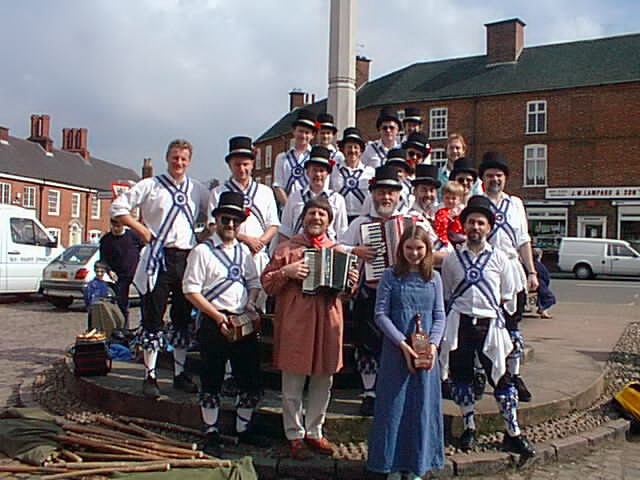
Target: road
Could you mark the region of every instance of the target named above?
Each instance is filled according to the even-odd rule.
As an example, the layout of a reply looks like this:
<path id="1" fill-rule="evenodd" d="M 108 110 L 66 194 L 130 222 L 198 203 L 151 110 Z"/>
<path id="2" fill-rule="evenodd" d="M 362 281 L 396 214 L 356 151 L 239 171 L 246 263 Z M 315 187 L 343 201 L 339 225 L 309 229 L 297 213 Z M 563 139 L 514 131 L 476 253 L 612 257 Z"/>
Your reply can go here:
<path id="1" fill-rule="evenodd" d="M 603 279 L 598 278 L 591 280 L 559 279 L 552 279 L 551 288 L 557 298 L 558 302 L 567 303 L 579 303 L 583 304 L 588 303 L 624 305 L 640 305 L 640 281 L 636 280 L 625 280 Z"/>

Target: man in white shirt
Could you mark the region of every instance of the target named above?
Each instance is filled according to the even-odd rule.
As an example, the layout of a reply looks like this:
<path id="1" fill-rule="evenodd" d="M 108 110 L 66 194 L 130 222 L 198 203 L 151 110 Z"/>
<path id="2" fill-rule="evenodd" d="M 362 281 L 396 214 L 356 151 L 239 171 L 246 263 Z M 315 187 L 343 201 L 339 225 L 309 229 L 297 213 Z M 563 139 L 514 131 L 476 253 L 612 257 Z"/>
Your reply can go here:
<path id="1" fill-rule="evenodd" d="M 440 358 L 445 376 L 449 372 L 453 383 L 451 396 L 460 408 L 465 428 L 460 440 L 460 447 L 465 451 L 473 449 L 476 443 L 475 408 L 475 398 L 473 389 L 474 369 L 474 360 L 477 355 L 494 389 L 494 395 L 505 424 L 504 449 L 529 457 L 535 455 L 535 449 L 521 433 L 517 419 L 518 394 L 512 378 L 506 367 L 507 357 L 513 346 L 503 318 L 502 305 L 511 299 L 513 287 L 508 258 L 500 249 L 492 247 L 486 240 L 495 220 L 489 200 L 482 196 L 473 196 L 460 216 L 465 230 L 466 240 L 455 252 L 444 259 L 441 270 L 445 302 L 448 312 L 445 332 L 440 346 L 441 352 Z"/>
<path id="2" fill-rule="evenodd" d="M 389 150 L 398 146 L 398 142 L 397 138 L 399 131 L 401 125 L 396 113 L 391 107 L 385 107 L 380 112 L 376 122 L 376 127 L 380 135 L 379 139 L 368 143 L 362 156 L 362 160 L 365 165 L 374 168 L 374 169 L 385 164 L 387 159 L 387 154 Z"/>
<path id="3" fill-rule="evenodd" d="M 414 196 L 415 200 L 410 209 L 409 214 L 417 213 L 423 216 L 432 223 L 438 208 L 437 195 L 437 190 L 441 187 L 441 182 L 437 179 L 438 171 L 438 167 L 434 165 L 422 164 L 416 166 L 415 176 L 412 182 L 414 190 Z"/>
<path id="4" fill-rule="evenodd" d="M 275 159 L 273 188 L 279 205 L 283 208 L 286 203 L 288 198 L 293 192 L 305 188 L 309 183 L 304 170 L 304 165 L 309 156 L 311 145 L 319 126 L 314 113 L 305 109 L 300 109 L 297 113 L 296 119 L 292 124 L 292 131 L 294 142 L 294 146 L 290 149 L 279 154 Z"/>
<path id="5" fill-rule="evenodd" d="M 513 377 L 521 400 L 527 402 L 531 400 L 531 395 L 520 375 L 520 362 L 524 349 L 524 340 L 519 327 L 526 301 L 527 291 L 535 291 L 538 287 L 537 273 L 535 269 L 526 213 L 522 200 L 515 196 L 509 195 L 504 191 L 509 174 L 506 156 L 500 152 L 486 152 L 478 169 L 485 188 L 485 195 L 489 198 L 496 221 L 493 229 L 487 237 L 490 244 L 506 253 L 513 277 L 514 291 L 511 302 L 505 304 L 506 324 L 512 338 L 514 347 L 508 359 L 508 368 Z"/>
<path id="6" fill-rule="evenodd" d="M 329 113 L 320 113 L 317 117 L 319 128 L 316 138 L 316 144 L 329 149 L 331 153 L 331 159 L 335 161 L 337 165 L 342 165 L 344 161 L 344 156 L 340 150 L 335 146 L 335 138 L 338 130 L 334 123 L 334 117 Z"/>
<path id="7" fill-rule="evenodd" d="M 240 226 L 248 217 L 245 202 L 245 195 L 239 192 L 223 192 L 219 197 L 217 206 L 212 213 L 215 220 L 215 231 L 210 239 L 196 247 L 189 255 L 182 285 L 185 296 L 201 313 L 198 337 L 203 367 L 200 375 L 202 386 L 200 397 L 201 414 L 206 434 L 205 449 L 216 451 L 221 445 L 218 423 L 221 390 L 227 361 L 231 360 L 239 390 L 236 415 L 236 430 L 240 442 L 263 447 L 270 446 L 267 440 L 254 434 L 250 429 L 252 414 L 261 396 L 260 351 L 257 333 L 259 319 L 256 309 L 256 302 L 260 287 L 259 278 L 250 248 L 237 240 Z M 238 339 L 234 339 L 234 325 L 231 320 L 243 314 L 253 323 L 254 331 Z"/>
<path id="8" fill-rule="evenodd" d="M 199 218 L 205 218 L 209 192 L 201 183 L 188 177 L 186 173 L 191 162 L 192 146 L 185 140 L 175 140 L 169 144 L 166 155 L 167 173 L 139 181 L 132 189 L 116 198 L 111 207 L 111 216 L 132 229 L 147 245 L 142 249 L 133 282 L 142 295 L 143 309 L 142 325 L 143 329 L 141 338 L 145 365 L 144 395 L 156 399 L 160 394 L 157 382 L 156 368 L 157 356 L 164 342 L 163 319 L 169 296 L 172 295 L 170 340 L 174 350 L 174 388 L 191 393 L 197 392 L 197 387 L 184 371 L 187 349 L 191 341 L 190 335 L 191 307 L 182 293 L 182 279 L 188 253 L 196 244 L 195 225 Z M 143 224 L 132 216 L 130 212 L 139 207 Z"/>
<path id="9" fill-rule="evenodd" d="M 319 196 L 326 197 L 333 210 L 333 219 L 328 228 L 327 234 L 332 241 L 339 241 L 346 230 L 348 225 L 345 201 L 342 195 L 326 187 L 329 176 L 335 163 L 330 157 L 330 152 L 327 148 L 320 146 L 314 146 L 311 151 L 309 159 L 305 162 L 305 171 L 310 184 L 302 190 L 294 192 L 289 198 L 282 213 L 281 224 L 279 232 L 280 241 L 286 240 L 302 232 L 302 213 L 306 202 Z"/>

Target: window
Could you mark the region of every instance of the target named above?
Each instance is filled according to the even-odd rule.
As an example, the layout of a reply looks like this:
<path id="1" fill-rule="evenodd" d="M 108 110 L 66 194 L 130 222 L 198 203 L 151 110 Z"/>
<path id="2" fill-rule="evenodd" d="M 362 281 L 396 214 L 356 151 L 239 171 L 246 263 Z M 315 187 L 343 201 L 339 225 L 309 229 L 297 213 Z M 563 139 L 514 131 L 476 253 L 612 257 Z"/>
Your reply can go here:
<path id="1" fill-rule="evenodd" d="M 100 218 L 101 208 L 101 202 L 97 195 L 95 195 L 91 197 L 91 218 L 94 219 L 98 219 Z"/>
<path id="2" fill-rule="evenodd" d="M 48 214 L 54 216 L 59 216 L 60 198 L 60 191 L 54 190 L 48 190 Z"/>
<path id="3" fill-rule="evenodd" d="M 89 262 L 89 261 L 97 252 L 99 248 L 98 246 L 79 245 L 71 247 L 65 250 L 59 258 L 61 262 L 79 265 L 83 265 Z"/>
<path id="4" fill-rule="evenodd" d="M 550 207 L 527 207 L 526 211 L 528 220 L 529 232 L 532 238 L 532 243 L 547 252 L 552 252 L 557 253 L 560 245 L 561 238 L 567 236 L 568 214 L 568 209 L 563 207 L 558 208 Z"/>
<path id="5" fill-rule="evenodd" d="M 430 110 L 429 114 L 430 122 L 430 139 L 446 139 L 448 134 L 448 108 L 434 108 Z"/>
<path id="6" fill-rule="evenodd" d="M 608 244 L 608 249 L 607 256 L 626 257 L 636 257 L 633 251 L 624 245 L 620 245 Z"/>
<path id="7" fill-rule="evenodd" d="M 262 149 L 260 148 L 256 148 L 255 155 L 255 169 L 258 170 L 262 168 L 262 160 L 261 155 Z"/>
<path id="8" fill-rule="evenodd" d="M 272 162 L 272 145 L 267 145 L 265 148 L 265 168 L 271 168 Z"/>
<path id="9" fill-rule="evenodd" d="M 264 182 L 267 186 L 271 186 L 272 180 L 272 176 L 271 174 L 267 174 L 265 177 L 265 182 Z"/>
<path id="10" fill-rule="evenodd" d="M 526 134 L 539 134 L 546 133 L 546 109 L 547 105 L 546 101 L 531 101 L 527 103 L 527 119 Z"/>
<path id="11" fill-rule="evenodd" d="M 82 232 L 83 234 L 82 228 L 79 224 L 74 221 L 69 228 L 69 246 L 80 244 L 82 243 Z"/>
<path id="12" fill-rule="evenodd" d="M 89 233 L 89 243 L 96 244 L 98 244 L 102 233 L 100 230 L 89 230 L 88 235 Z"/>
<path id="13" fill-rule="evenodd" d="M 57 246 L 60 246 L 61 238 L 61 230 L 58 228 L 47 228 L 47 232 L 57 244 Z"/>
<path id="14" fill-rule="evenodd" d="M 47 235 L 33 220 L 24 218 L 10 218 L 10 225 L 12 240 L 15 243 L 31 245 L 45 246 L 51 241 Z"/>
<path id="15" fill-rule="evenodd" d="M 526 145 L 524 151 L 524 186 L 545 186 L 547 183 L 546 171 L 547 171 L 547 145 Z"/>
<path id="16" fill-rule="evenodd" d="M 262 182 L 262 180 L 260 176 L 257 176 L 254 178 L 255 182 L 260 183 Z"/>
<path id="17" fill-rule="evenodd" d="M 28 208 L 35 208 L 36 202 L 36 187 L 24 187 L 23 196 L 23 207 Z"/>
<path id="18" fill-rule="evenodd" d="M 447 162 L 446 150 L 441 148 L 433 149 L 431 153 L 431 165 L 436 165 L 439 169 L 445 166 Z"/>
<path id="19" fill-rule="evenodd" d="M 74 218 L 79 218 L 80 216 L 80 210 L 81 194 L 79 193 L 72 193 L 71 215 Z"/>
<path id="20" fill-rule="evenodd" d="M 11 202 L 11 184 L 7 183 L 0 183 L 0 203 L 5 204 L 10 204 Z"/>

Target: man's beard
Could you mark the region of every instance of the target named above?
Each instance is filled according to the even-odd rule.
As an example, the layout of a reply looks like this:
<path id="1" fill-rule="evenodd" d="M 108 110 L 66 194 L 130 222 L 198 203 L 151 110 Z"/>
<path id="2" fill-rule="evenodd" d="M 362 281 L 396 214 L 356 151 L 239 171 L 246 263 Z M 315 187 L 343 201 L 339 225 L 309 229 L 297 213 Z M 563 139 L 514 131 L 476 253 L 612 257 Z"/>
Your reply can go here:
<path id="1" fill-rule="evenodd" d="M 497 182 L 493 181 L 490 181 L 488 185 L 486 191 L 487 189 L 487 193 L 493 194 L 497 194 L 502 192 L 503 188 L 503 186 Z"/>
<path id="2" fill-rule="evenodd" d="M 478 234 L 467 234 L 467 236 L 466 240 L 468 245 L 471 246 L 475 247 L 480 246 L 484 243 L 485 240 L 483 236 Z"/>
<path id="3" fill-rule="evenodd" d="M 426 198 L 424 199 L 418 198 L 418 204 L 421 209 L 426 212 L 430 210 L 433 204 L 433 202 Z"/>
<path id="4" fill-rule="evenodd" d="M 379 202 L 374 201 L 374 207 L 377 214 L 382 217 L 388 217 L 392 215 L 396 209 L 397 203 L 395 203 L 389 206 L 384 206 Z"/>

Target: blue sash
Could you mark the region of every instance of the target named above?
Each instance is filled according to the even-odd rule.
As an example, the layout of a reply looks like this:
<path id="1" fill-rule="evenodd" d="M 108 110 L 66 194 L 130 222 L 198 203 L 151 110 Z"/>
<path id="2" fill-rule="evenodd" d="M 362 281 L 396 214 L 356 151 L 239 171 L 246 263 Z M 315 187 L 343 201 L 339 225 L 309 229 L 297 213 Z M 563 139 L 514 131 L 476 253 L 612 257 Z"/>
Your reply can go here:
<path id="1" fill-rule="evenodd" d="M 345 167 L 340 167 L 339 172 L 343 179 L 344 183 L 339 193 L 346 198 L 348 194 L 352 194 L 358 199 L 361 204 L 365 201 L 365 195 L 359 187 L 359 180 L 364 170 L 362 169 L 357 169 L 352 173 Z"/>
<path id="2" fill-rule="evenodd" d="M 385 153 L 384 148 L 379 145 L 377 141 L 371 144 L 374 150 L 380 159 L 380 166 L 382 166 L 385 162 L 386 164 L 387 157 L 387 153 Z"/>
<path id="3" fill-rule="evenodd" d="M 498 321 L 503 323 L 502 316 L 502 310 L 491 291 L 491 286 L 484 277 L 484 271 L 493 254 L 493 251 L 485 251 L 478 256 L 475 261 L 471 259 L 468 251 L 461 252 L 461 249 L 456 249 L 455 253 L 465 273 L 464 277 L 455 288 L 448 301 L 446 309 L 448 313 L 457 299 L 461 297 L 465 292 L 471 288 L 476 288 L 496 312 Z"/>
<path id="4" fill-rule="evenodd" d="M 498 207 L 492 202 L 490 202 L 490 206 L 495 216 L 495 220 L 493 230 L 488 234 L 487 240 L 491 241 L 501 228 L 506 234 L 510 240 L 514 248 L 518 249 L 517 240 L 517 236 L 515 230 L 508 222 L 507 215 L 511 202 L 508 198 L 503 198 Z"/>
<path id="5" fill-rule="evenodd" d="M 294 184 L 298 183 L 302 189 L 308 185 L 308 181 L 304 169 L 304 162 L 308 159 L 310 152 L 306 151 L 303 156 L 301 161 L 299 163 L 295 156 L 295 150 L 291 149 L 286 153 L 285 157 L 291 170 L 285 189 L 289 196 Z"/>
<path id="6" fill-rule="evenodd" d="M 194 227 L 194 215 L 188 203 L 189 198 L 188 195 L 191 183 L 188 177 L 181 186 L 177 186 L 163 174 L 155 177 L 155 180 L 169 192 L 172 196 L 173 204 L 163 220 L 157 235 L 150 244 L 150 253 L 145 270 L 149 277 L 153 277 L 164 264 L 164 244 L 176 218 L 181 213 L 185 216 L 192 230 L 192 235 L 196 235 L 193 231 Z"/>
<path id="7" fill-rule="evenodd" d="M 243 254 L 241 246 L 238 242 L 234 248 L 233 259 L 230 259 L 222 248 L 222 244 L 216 247 L 211 240 L 207 240 L 205 243 L 209 248 L 212 254 L 224 265 L 227 270 L 226 277 L 221 280 L 206 292 L 204 293 L 204 297 L 210 302 L 216 299 L 230 288 L 236 282 L 241 283 L 246 289 L 246 280 L 242 274 Z"/>
<path id="8" fill-rule="evenodd" d="M 246 192 L 240 189 L 236 184 L 229 180 L 224 185 L 227 191 L 232 191 L 244 194 L 244 204 L 245 208 L 249 208 L 251 212 L 257 219 L 263 231 L 266 230 L 266 224 L 263 216 L 255 202 L 255 198 L 258 188 L 258 183 L 253 180 L 252 179 Z"/>

